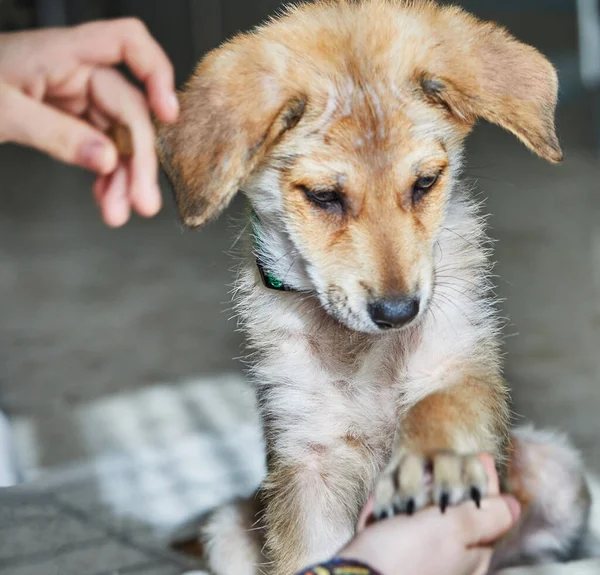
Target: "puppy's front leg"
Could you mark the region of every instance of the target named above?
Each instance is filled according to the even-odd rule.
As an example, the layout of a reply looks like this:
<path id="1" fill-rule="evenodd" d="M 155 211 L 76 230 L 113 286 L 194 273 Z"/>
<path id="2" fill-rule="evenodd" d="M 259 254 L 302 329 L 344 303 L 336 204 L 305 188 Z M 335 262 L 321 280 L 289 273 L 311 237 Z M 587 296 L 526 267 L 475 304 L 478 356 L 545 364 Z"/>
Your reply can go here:
<path id="1" fill-rule="evenodd" d="M 352 537 L 359 510 L 367 497 L 374 478 L 372 462 L 354 446 L 337 446 L 332 448 L 321 445 L 307 446 L 310 453 L 306 461 L 296 464 L 276 457 L 270 462 L 268 475 L 263 488 L 265 500 L 266 554 L 269 562 L 268 575 L 290 575 L 305 567 L 331 557 Z"/>
<path id="2" fill-rule="evenodd" d="M 509 419 L 506 393 L 503 381 L 498 377 L 485 377 L 463 376 L 458 383 L 430 395 L 412 407 L 400 421 L 390 462 L 378 480 L 375 492 L 375 514 L 382 517 L 398 513 L 410 513 L 432 503 L 439 505 L 443 509 L 471 497 L 478 503 L 485 491 L 487 481 L 483 467 L 477 457 L 477 453 L 488 452 L 501 462 L 506 458 Z"/>

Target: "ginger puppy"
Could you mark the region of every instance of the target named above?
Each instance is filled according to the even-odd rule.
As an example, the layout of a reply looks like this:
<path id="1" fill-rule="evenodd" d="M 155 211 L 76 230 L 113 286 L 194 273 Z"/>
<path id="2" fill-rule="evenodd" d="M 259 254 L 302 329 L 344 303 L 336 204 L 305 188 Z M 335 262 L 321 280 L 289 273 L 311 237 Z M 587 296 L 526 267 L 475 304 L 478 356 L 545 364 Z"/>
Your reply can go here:
<path id="1" fill-rule="evenodd" d="M 257 501 L 235 503 L 216 512 L 205 527 L 210 567 L 216 575 L 267 573 L 285 575 L 333 554 L 352 536 L 358 511 L 374 488 L 377 514 L 410 513 L 431 503 L 444 507 L 484 495 L 485 476 L 474 454 L 484 451 L 495 455 L 504 484 L 526 506 L 521 527 L 498 552 L 497 564 L 563 558 L 573 552 L 584 532 L 589 503 L 578 457 L 565 443 L 529 431 L 510 436 L 507 389 L 501 375 L 497 316 L 490 290 L 488 253 L 482 219 L 459 178 L 464 140 L 479 117 L 510 131 L 535 153 L 553 163 L 563 156 L 553 128 L 558 79 L 552 65 L 536 50 L 517 41 L 497 25 L 481 22 L 457 8 L 441 7 L 432 2 L 392 0 L 325 0 L 301 5 L 248 34 L 239 35 L 205 57 L 182 92 L 180 121 L 161 131 L 159 146 L 185 224 L 195 228 L 218 216 L 239 189 L 247 195 L 253 211 L 235 297 L 251 350 L 250 361 L 267 442 L 268 473 Z M 260 516 L 259 530 L 247 532 Z"/>

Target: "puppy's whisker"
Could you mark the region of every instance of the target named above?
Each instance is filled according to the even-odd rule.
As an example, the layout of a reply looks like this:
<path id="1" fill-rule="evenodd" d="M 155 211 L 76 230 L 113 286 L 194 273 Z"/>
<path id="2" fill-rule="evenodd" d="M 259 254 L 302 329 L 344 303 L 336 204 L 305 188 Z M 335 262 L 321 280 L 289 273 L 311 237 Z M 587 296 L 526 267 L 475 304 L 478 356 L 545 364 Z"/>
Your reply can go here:
<path id="1" fill-rule="evenodd" d="M 447 289 L 451 290 L 457 294 L 466 297 L 470 302 L 476 303 L 480 300 L 472 295 L 467 291 L 460 289 L 456 286 L 448 283 L 436 282 L 436 287 L 439 288 L 438 293 L 442 290 Z"/>
<path id="2" fill-rule="evenodd" d="M 246 222 L 242 229 L 234 236 L 234 240 L 232 245 L 230 249 L 235 250 L 238 244 L 241 240 L 242 238 L 246 237 L 248 228 L 250 224 Z"/>
<path id="3" fill-rule="evenodd" d="M 506 180 L 501 179 L 493 178 L 489 176 L 485 176 L 476 174 L 466 173 L 467 178 L 474 178 L 477 180 L 489 181 L 490 182 L 502 184 L 502 185 L 514 188 L 518 188 L 519 186 L 513 182 Z"/>
<path id="4" fill-rule="evenodd" d="M 470 280 L 468 278 L 456 276 L 452 276 L 445 274 L 436 274 L 436 280 L 451 280 L 454 282 L 462 283 L 471 285 L 475 291 L 479 291 L 482 287 L 480 283 L 476 281 Z"/>
<path id="5" fill-rule="evenodd" d="M 440 304 L 436 301 L 432 299 L 430 306 L 434 307 L 443 315 L 446 320 L 447 324 L 451 326 L 453 325 L 445 311 Z M 435 313 L 434 316 L 435 318 Z"/>
<path id="6" fill-rule="evenodd" d="M 436 298 L 440 298 L 450 306 L 456 310 L 472 327 L 475 327 L 473 323 L 472 319 L 460 305 L 454 300 L 450 297 L 445 294 L 439 292 L 439 291 L 434 293 L 432 300 Z"/>
<path id="7" fill-rule="evenodd" d="M 465 238 L 465 237 L 454 230 L 450 228 L 446 227 L 443 229 L 453 234 L 462 240 L 466 243 L 471 247 L 475 248 L 475 245 L 470 241 Z"/>
<path id="8" fill-rule="evenodd" d="M 284 283 L 293 267 L 296 263 L 297 259 L 293 259 L 290 265 L 284 275 L 282 280 Z"/>

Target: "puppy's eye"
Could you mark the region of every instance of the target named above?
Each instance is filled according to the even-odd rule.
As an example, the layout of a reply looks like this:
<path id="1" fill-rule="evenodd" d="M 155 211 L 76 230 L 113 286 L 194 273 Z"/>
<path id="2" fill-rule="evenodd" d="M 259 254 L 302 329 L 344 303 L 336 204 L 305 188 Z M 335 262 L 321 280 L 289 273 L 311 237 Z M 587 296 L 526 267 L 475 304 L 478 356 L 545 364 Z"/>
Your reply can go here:
<path id="1" fill-rule="evenodd" d="M 414 184 L 413 187 L 413 203 L 418 203 L 422 199 L 425 194 L 433 188 L 439 179 L 440 174 L 433 175 L 420 177 Z"/>
<path id="2" fill-rule="evenodd" d="M 318 206 L 324 209 L 331 210 L 343 210 L 343 196 L 336 190 L 312 190 L 306 187 L 302 187 L 303 192 L 309 201 Z"/>

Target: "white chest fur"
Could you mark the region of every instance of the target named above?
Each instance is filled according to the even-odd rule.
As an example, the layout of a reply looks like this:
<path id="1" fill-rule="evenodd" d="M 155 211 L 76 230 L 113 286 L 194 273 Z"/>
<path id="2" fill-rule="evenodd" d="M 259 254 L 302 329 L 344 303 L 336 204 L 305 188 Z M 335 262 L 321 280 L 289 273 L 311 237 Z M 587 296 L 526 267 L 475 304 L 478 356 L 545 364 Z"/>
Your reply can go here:
<path id="1" fill-rule="evenodd" d="M 497 326 L 493 302 L 488 296 L 487 256 L 482 221 L 477 217 L 475 207 L 467 200 L 455 198 L 451 205 L 436 250 L 436 281 L 428 313 L 416 326 L 398 332 L 377 334 L 361 334 L 344 327 L 328 316 L 311 295 L 271 291 L 262 285 L 252 255 L 244 261 L 238 279 L 236 305 L 248 336 L 251 353 L 249 363 L 265 425 L 269 447 L 291 464 L 307 461 L 307 456 L 344 449 L 354 442 L 362 447 L 375 472 L 385 463 L 392 444 L 395 427 L 405 411 L 431 393 L 452 383 L 454 375 L 465 361 L 473 361 L 483 354 L 495 357 Z"/>

